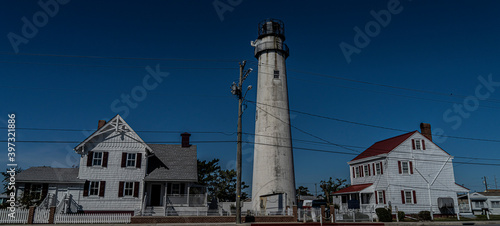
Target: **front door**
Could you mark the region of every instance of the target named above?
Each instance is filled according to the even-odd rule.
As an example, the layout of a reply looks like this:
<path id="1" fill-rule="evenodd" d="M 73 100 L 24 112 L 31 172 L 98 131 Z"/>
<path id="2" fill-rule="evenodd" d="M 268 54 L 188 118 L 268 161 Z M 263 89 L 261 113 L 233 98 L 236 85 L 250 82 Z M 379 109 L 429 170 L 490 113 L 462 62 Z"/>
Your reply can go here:
<path id="1" fill-rule="evenodd" d="M 150 205 L 153 206 L 161 206 L 161 185 L 159 184 L 152 184 L 151 187 L 151 198 Z"/>

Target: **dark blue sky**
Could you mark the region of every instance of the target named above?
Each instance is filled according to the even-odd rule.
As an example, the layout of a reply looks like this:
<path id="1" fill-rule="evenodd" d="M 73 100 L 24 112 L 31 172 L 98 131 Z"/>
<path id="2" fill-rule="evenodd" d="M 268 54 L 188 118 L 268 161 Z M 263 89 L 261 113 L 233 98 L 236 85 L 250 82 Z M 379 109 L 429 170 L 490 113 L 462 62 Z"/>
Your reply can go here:
<path id="1" fill-rule="evenodd" d="M 499 140 L 500 85 L 480 90 L 491 95 L 480 100 L 475 96 L 476 88 L 482 84 L 478 76 L 500 82 L 500 44 L 499 20 L 500 3 L 496 1 L 400 1 L 398 6 L 394 1 L 243 1 L 233 7 L 224 1 L 232 10 L 223 12 L 222 21 L 211 1 L 94 1 L 74 0 L 59 6 L 58 13 L 39 23 L 38 31 L 19 45 L 17 55 L 9 39 L 9 34 L 23 35 L 24 17 L 31 21 L 43 9 L 34 1 L 7 1 L 0 10 L 0 73 L 2 77 L 0 121 L 5 128 L 8 113 L 17 113 L 17 127 L 31 128 L 96 129 L 98 119 L 110 119 L 117 113 L 124 113 L 113 108 L 112 104 L 142 85 L 148 67 L 169 73 L 156 88 L 149 90 L 135 108 L 131 108 L 125 119 L 136 131 L 176 131 L 171 133 L 138 133 L 147 142 L 180 142 L 179 131 L 193 132 L 192 143 L 198 144 L 198 156 L 202 161 L 220 157 L 223 167 L 232 168 L 236 155 L 236 143 L 197 143 L 197 141 L 236 141 L 237 101 L 229 91 L 229 85 L 238 78 L 238 60 L 248 60 L 247 67 L 257 68 L 250 41 L 257 39 L 257 23 L 266 18 L 278 18 L 284 21 L 286 28 L 286 42 L 290 48 L 290 56 L 287 60 L 291 109 L 356 122 L 408 131 L 417 130 L 421 121 L 431 123 L 433 129 L 441 129 L 448 136 Z M 292 112 L 292 125 L 332 143 L 355 146 L 355 150 L 362 151 L 375 142 L 404 132 L 364 126 L 319 118 Z M 354 155 L 334 154 L 294 149 L 296 184 L 307 186 L 314 192 L 314 183 L 330 178 L 349 178 L 347 163 Z M 77 143 L 20 143 L 17 148 L 18 162 L 23 168 L 41 165 L 69 167 L 79 161 L 72 149 Z M 498 142 L 449 138 L 438 145 L 456 157 L 496 158 L 496 160 L 478 160 L 455 158 L 456 162 L 499 164 Z M 365 26 L 375 20 L 370 11 L 379 12 L 395 6 L 398 10 L 386 25 L 374 32 L 368 44 L 352 55 L 349 64 L 338 45 L 343 42 L 354 46 L 355 26 L 365 31 Z M 472 165 L 455 163 L 455 180 L 473 190 L 485 190 L 480 178 L 485 175 L 494 189 L 493 178 L 500 169 L 498 165 Z M 45 131 L 17 130 L 18 141 L 81 141 L 91 132 L 73 131 Z M 336 146 L 304 142 L 300 140 L 325 142 L 294 129 L 292 133 L 295 147 L 345 152 L 353 152 Z M 251 185 L 253 146 L 247 143 L 244 147 L 244 180 Z M 254 133 L 254 118 L 255 106 L 249 103 L 244 116 L 244 132 Z M 454 103 L 463 104 L 465 99 L 472 111 L 465 111 L 466 118 L 454 112 Z M 256 85 L 257 70 L 247 78 L 246 85 Z M 6 165 L 6 148 L 0 159 L 0 165 Z M 251 90 L 247 99 L 255 100 L 256 90 Z M 253 137 L 246 135 L 243 140 L 253 141 Z M 105 58 L 90 58 L 86 56 L 101 56 Z M 224 133 L 200 133 L 196 132 L 228 132 Z"/>

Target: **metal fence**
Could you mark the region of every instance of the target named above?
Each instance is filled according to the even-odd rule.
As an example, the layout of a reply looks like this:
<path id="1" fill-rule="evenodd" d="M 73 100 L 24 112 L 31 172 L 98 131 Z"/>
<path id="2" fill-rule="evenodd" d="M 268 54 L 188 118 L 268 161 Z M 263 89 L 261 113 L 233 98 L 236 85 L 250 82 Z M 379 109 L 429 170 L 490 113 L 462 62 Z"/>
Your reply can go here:
<path id="1" fill-rule="evenodd" d="M 373 222 L 373 220 L 374 212 L 370 211 L 364 211 L 361 209 L 351 209 L 349 210 L 341 210 L 335 211 L 335 221 L 338 222 Z"/>
<path id="2" fill-rule="evenodd" d="M 93 214 L 89 213 L 87 214 L 56 214 L 54 218 L 54 224 L 68 223 L 83 224 L 104 223 L 131 223 L 131 214 L 126 213 L 108 214 Z"/>
<path id="3" fill-rule="evenodd" d="M 317 208 L 305 208 L 307 209 L 300 208 L 302 209 L 298 209 L 298 221 L 303 222 L 318 222 L 322 221 L 321 216 L 321 209 Z"/>
<path id="4" fill-rule="evenodd" d="M 11 212 L 10 210 L 6 209 L 1 209 L 0 212 L 0 224 L 26 224 L 28 221 L 29 210 L 27 209 L 16 209 L 15 212 Z"/>

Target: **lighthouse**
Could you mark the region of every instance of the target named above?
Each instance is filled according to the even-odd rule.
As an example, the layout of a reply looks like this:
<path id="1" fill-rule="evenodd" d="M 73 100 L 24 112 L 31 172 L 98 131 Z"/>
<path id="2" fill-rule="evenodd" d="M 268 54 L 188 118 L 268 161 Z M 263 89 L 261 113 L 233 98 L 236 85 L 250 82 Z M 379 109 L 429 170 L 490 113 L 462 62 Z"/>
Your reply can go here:
<path id="1" fill-rule="evenodd" d="M 258 61 L 258 76 L 257 93 L 255 135 L 253 176 L 252 187 L 252 204 L 255 211 L 262 213 L 278 211 L 282 211 L 289 207 L 296 205 L 294 168 L 291 136 L 286 67 L 286 59 L 289 55 L 289 50 L 285 42 L 285 28 L 282 21 L 274 19 L 268 19 L 259 23 L 257 40 L 251 43 L 255 49 L 254 53 Z"/>

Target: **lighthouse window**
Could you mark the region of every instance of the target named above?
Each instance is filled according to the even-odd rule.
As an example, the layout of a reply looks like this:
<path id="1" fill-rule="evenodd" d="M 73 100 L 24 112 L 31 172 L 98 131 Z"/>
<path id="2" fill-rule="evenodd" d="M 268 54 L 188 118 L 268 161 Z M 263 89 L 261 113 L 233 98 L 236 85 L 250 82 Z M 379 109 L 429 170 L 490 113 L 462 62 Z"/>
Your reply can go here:
<path id="1" fill-rule="evenodd" d="M 279 78 L 279 70 L 274 70 L 274 78 Z"/>

